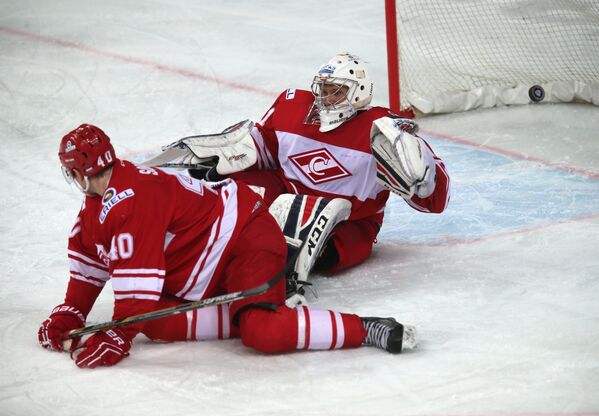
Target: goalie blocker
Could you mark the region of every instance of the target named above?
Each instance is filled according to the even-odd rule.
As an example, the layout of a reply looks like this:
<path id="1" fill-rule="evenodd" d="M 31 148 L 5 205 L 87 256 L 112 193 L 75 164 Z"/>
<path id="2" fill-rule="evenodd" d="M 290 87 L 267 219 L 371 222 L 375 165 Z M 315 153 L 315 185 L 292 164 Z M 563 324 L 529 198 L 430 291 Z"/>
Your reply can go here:
<path id="1" fill-rule="evenodd" d="M 308 276 L 322 252 L 335 226 L 341 222 L 348 219 L 351 211 L 351 203 L 345 199 L 337 198 L 330 199 L 306 195 L 282 194 L 270 206 L 269 211 L 281 228 L 288 241 L 297 241 L 296 245 L 303 244 L 293 268 L 293 272 L 287 276 L 287 305 L 292 307 L 305 302 L 303 286 L 307 284 Z"/>
<path id="2" fill-rule="evenodd" d="M 167 167 L 181 169 L 190 169 L 190 174 L 195 172 L 194 177 L 216 181 L 231 173 L 239 172 L 255 164 L 257 160 L 257 153 L 256 146 L 250 132 L 253 127 L 253 123 L 247 119 L 229 127 L 219 134 L 198 135 L 185 137 L 163 147 L 162 152 L 157 156 L 142 163 L 142 165 L 152 167 Z"/>

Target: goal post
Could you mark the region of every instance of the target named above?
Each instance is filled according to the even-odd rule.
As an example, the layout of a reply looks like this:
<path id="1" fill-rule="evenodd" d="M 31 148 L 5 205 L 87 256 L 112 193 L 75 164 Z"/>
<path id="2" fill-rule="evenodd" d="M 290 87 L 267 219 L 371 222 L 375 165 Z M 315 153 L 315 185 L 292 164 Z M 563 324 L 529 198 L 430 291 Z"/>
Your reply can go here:
<path id="1" fill-rule="evenodd" d="M 395 111 L 413 109 L 420 113 L 446 113 L 501 105 L 524 104 L 535 102 L 565 102 L 578 101 L 599 105 L 599 0 L 462 0 L 456 1 L 434 0 L 385 0 L 390 108 Z"/>
<path id="2" fill-rule="evenodd" d="M 401 111 L 399 93 L 399 68 L 397 33 L 397 26 L 396 19 L 397 17 L 395 0 L 385 0 L 386 41 L 387 49 L 388 83 L 389 95 L 389 107 L 392 111 L 396 112 Z"/>

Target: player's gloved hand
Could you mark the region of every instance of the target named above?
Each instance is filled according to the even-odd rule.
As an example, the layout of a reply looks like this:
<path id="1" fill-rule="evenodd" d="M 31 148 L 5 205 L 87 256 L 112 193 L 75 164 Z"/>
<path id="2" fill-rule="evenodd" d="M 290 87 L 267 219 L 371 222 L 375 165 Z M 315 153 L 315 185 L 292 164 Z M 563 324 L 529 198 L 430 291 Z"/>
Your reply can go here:
<path id="1" fill-rule="evenodd" d="M 85 316 L 79 310 L 72 306 L 67 304 L 62 304 L 55 307 L 52 311 L 50 316 L 41 325 L 38 331 L 38 339 L 41 346 L 47 349 L 58 351 L 63 351 L 63 337 L 71 330 L 83 327 L 85 324 Z M 71 343 L 71 349 L 76 348 L 81 338 L 74 338 Z"/>
<path id="2" fill-rule="evenodd" d="M 111 366 L 116 364 L 129 355 L 129 351 L 132 345 L 131 341 L 121 329 L 117 328 L 102 331 L 95 334 L 88 338 L 80 348 L 72 353 L 72 357 L 75 359 L 76 365 L 80 367 L 96 368 L 98 366 Z"/>

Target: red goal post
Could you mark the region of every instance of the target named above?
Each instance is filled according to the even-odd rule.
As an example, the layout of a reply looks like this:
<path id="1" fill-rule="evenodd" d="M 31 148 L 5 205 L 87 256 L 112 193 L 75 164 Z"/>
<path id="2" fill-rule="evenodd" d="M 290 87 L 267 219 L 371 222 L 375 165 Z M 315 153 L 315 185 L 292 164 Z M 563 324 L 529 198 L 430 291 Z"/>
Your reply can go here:
<path id="1" fill-rule="evenodd" d="M 385 0 L 390 108 L 396 112 L 414 110 L 418 113 L 446 113 L 501 105 L 524 104 L 535 102 L 563 102 L 578 101 L 599 105 L 599 0 L 461 0 L 457 2 L 442 0 Z"/>

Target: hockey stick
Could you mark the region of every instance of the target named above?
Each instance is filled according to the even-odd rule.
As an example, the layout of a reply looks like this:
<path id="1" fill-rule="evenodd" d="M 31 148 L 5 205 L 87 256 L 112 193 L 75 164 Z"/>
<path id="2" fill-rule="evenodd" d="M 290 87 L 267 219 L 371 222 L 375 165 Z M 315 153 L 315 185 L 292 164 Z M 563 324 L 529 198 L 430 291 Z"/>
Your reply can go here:
<path id="1" fill-rule="evenodd" d="M 287 238 L 288 244 L 288 259 L 283 269 L 274 277 L 269 281 L 259 286 L 245 290 L 187 303 L 175 306 L 132 316 L 125 318 L 92 325 L 70 331 L 65 339 L 67 340 L 108 329 L 161 318 L 184 312 L 221 304 L 228 303 L 264 293 L 274 286 L 288 271 L 295 261 L 305 242 L 298 245 L 299 241 L 291 242 Z"/>

